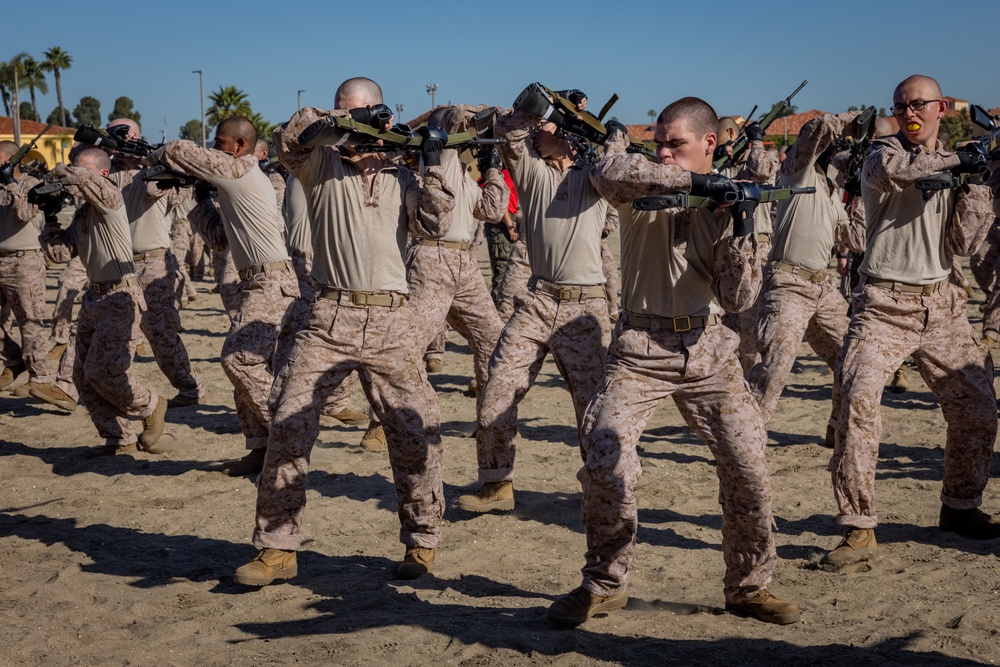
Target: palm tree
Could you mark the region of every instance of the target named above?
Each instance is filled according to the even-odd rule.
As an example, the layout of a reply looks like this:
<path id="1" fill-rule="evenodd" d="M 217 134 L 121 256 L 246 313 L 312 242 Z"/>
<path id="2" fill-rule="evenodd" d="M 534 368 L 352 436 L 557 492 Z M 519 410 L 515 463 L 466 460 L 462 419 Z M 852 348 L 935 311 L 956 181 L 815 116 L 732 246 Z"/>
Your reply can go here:
<path id="1" fill-rule="evenodd" d="M 254 113 L 248 117 L 249 119 L 254 126 L 258 134 L 258 138 L 270 142 L 275 125 L 264 119 L 260 113 Z"/>
<path id="2" fill-rule="evenodd" d="M 17 70 L 19 80 L 18 89 L 26 88 L 30 91 L 31 105 L 36 121 L 41 120 L 37 109 L 36 96 L 36 90 L 44 94 L 48 94 L 48 86 L 45 80 L 45 74 L 41 67 L 41 64 L 28 54 L 21 52 L 12 61 Z"/>
<path id="3" fill-rule="evenodd" d="M 245 93 L 233 86 L 222 87 L 217 91 L 207 96 L 212 103 L 207 112 L 207 119 L 209 124 L 217 127 L 222 120 L 234 116 L 241 116 L 250 117 L 252 113 L 250 104 Z"/>
<path id="4" fill-rule="evenodd" d="M 61 125 L 66 128 L 67 124 L 66 112 L 63 102 L 61 87 L 61 71 L 71 68 L 73 58 L 60 47 L 56 46 L 49 49 L 43 53 L 45 60 L 41 65 L 44 71 L 52 71 L 55 81 L 58 105 L 60 110 L 61 120 Z"/>
<path id="5" fill-rule="evenodd" d="M 6 116 L 11 116 L 11 91 L 14 85 L 14 65 L 10 62 L 0 62 L 0 96 L 2 98 Z"/>

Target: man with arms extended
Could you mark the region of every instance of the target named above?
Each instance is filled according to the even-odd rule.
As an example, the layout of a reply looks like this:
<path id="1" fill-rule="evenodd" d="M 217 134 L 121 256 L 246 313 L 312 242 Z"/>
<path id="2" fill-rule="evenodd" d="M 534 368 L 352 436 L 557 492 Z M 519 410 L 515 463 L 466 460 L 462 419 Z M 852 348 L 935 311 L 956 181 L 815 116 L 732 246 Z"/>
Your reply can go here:
<path id="1" fill-rule="evenodd" d="M 42 244 L 55 261 L 67 261 L 75 252 L 83 259 L 90 285 L 84 296 L 77 324 L 73 378 L 83 404 L 106 443 L 102 453 L 115 454 L 134 452 L 138 448 L 152 452 L 163 431 L 167 399 L 136 382 L 129 371 L 139 335 L 139 321 L 146 304 L 134 273 L 130 230 L 122 196 L 117 186 L 109 179 L 110 159 L 103 150 L 93 147 L 80 150 L 70 168 L 60 162 L 46 177 L 46 181 L 61 183 L 67 192 L 83 200 L 67 230 L 47 226 Z M 141 418 L 145 427 L 137 440 L 128 422 L 129 415 Z M 33 396 L 47 400 L 33 391 Z"/>
<path id="2" fill-rule="evenodd" d="M 736 187 L 725 177 L 710 174 L 716 141 L 716 113 L 705 101 L 687 96 L 667 106 L 659 115 L 654 136 L 659 164 L 625 152 L 628 136 L 614 127 L 592 179 L 599 192 L 618 208 L 621 218 L 623 312 L 615 331 L 602 384 L 587 408 L 583 430 L 584 465 L 578 475 L 583 487 L 583 516 L 588 546 L 582 586 L 556 600 L 547 611 L 548 620 L 562 626 L 578 626 L 595 613 L 620 609 L 627 601 L 628 572 L 634 555 L 638 522 L 635 489 L 642 470 L 636 448 L 643 429 L 662 398 L 672 395 L 687 424 L 708 446 L 716 460 L 723 517 L 722 548 L 726 567 L 724 590 L 727 608 L 775 624 L 793 623 L 800 619 L 797 605 L 774 596 L 766 589 L 777 560 L 772 534 L 771 485 L 765 459 L 766 432 L 760 413 L 748 390 L 737 355 L 738 335 L 719 322 L 722 311 L 738 312 L 750 305 L 759 292 L 761 277 L 753 226 L 753 207 L 740 205 L 734 222 L 729 210 L 679 209 L 636 211 L 631 204 L 635 197 L 686 192 L 719 198 Z"/>
<path id="3" fill-rule="evenodd" d="M 925 382 L 938 398 L 947 426 L 939 528 L 975 539 L 1000 538 L 1000 523 L 979 509 L 987 481 L 997 430 L 996 397 L 993 385 L 993 363 L 988 351 L 974 335 L 966 315 L 966 293 L 949 282 L 953 256 L 969 256 L 979 248 L 993 220 L 988 187 L 979 185 L 925 192 L 916 187 L 917 180 L 948 170 L 975 172 L 986 168 L 986 157 L 972 145 L 950 152 L 938 140 L 938 127 L 948 108 L 936 80 L 916 74 L 902 81 L 894 90 L 892 111 L 900 126 L 898 134 L 874 140 L 862 170 L 862 191 L 867 219 L 867 245 L 847 339 L 838 364 L 843 393 L 834 454 L 830 463 L 839 524 L 848 528 L 844 540 L 823 558 L 823 564 L 836 568 L 874 558 L 877 549 L 874 530 L 878 522 L 874 495 L 875 473 L 881 430 L 880 400 L 885 382 L 909 354 Z"/>
<path id="4" fill-rule="evenodd" d="M 20 165 L 10 165 L 10 159 L 20 148 L 13 142 L 1 141 L 0 146 L 0 303 L 7 302 L 20 327 L 23 350 L 12 341 L 7 352 L 0 353 L 0 357 L 9 371 L 0 380 L 0 388 L 6 388 L 24 369 L 29 372 L 28 388 L 46 394 L 52 391 L 54 379 L 46 363 L 48 348 L 44 327 L 45 309 L 45 262 L 39 238 L 44 220 L 44 214 L 28 200 L 28 191 L 40 181 L 20 171 Z"/>
<path id="5" fill-rule="evenodd" d="M 241 459 L 223 466 L 222 472 L 234 476 L 259 472 L 263 463 L 271 421 L 268 400 L 274 377 L 287 358 L 293 335 L 287 312 L 299 294 L 297 281 L 283 239 L 283 222 L 278 212 L 274 190 L 253 152 L 257 141 L 256 129 L 247 118 L 231 116 L 216 128 L 215 149 L 205 149 L 190 141 L 182 140 L 169 143 L 149 156 L 148 160 L 199 178 L 217 188 L 219 210 L 200 188 L 202 200 L 189 216 L 214 247 L 229 247 L 240 279 L 238 309 L 222 348 L 221 363 L 234 388 L 236 410 L 249 453 Z"/>
<path id="6" fill-rule="evenodd" d="M 378 153 L 356 153 L 350 146 L 306 146 L 298 142 L 302 131 L 330 115 L 366 114 L 382 103 L 382 90 L 370 79 L 359 77 L 346 80 L 336 91 L 334 112 L 305 107 L 273 135 L 280 160 L 304 187 L 313 233 L 313 275 L 318 287 L 308 324 L 297 334 L 290 361 L 277 378 L 272 396 L 273 422 L 263 471 L 257 482 L 258 491 L 253 542 L 261 550 L 253 560 L 235 571 L 236 582 L 258 586 L 295 576 L 306 494 L 309 457 L 319 431 L 320 408 L 352 370 L 358 372 L 363 389 L 384 429 L 398 502 L 400 540 L 407 548 L 395 576 L 408 580 L 432 570 L 444 507 L 439 409 L 435 393 L 419 365 L 423 349 L 414 336 L 413 309 L 405 304 L 408 290 L 403 259 L 408 229 L 417 238 L 437 238 L 447 231 L 455 198 L 444 179 L 440 153 L 447 134 L 422 127 L 423 186 L 412 171 L 394 164 Z"/>

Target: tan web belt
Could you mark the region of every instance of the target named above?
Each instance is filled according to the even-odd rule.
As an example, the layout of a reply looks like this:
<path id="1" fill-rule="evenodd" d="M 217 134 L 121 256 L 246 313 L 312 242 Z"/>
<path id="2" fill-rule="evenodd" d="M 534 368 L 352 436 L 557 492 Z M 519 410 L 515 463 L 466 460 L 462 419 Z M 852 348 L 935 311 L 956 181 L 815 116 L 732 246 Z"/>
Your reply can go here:
<path id="1" fill-rule="evenodd" d="M 579 301 L 596 298 L 606 298 L 606 291 L 602 285 L 586 286 L 563 286 L 536 278 L 533 278 L 529 283 L 529 289 L 534 292 L 545 294 L 553 297 L 560 301 Z"/>
<path id="2" fill-rule="evenodd" d="M 947 279 L 934 283 L 926 285 L 916 285 L 893 281 L 866 279 L 865 284 L 889 290 L 895 292 L 915 294 L 919 294 L 925 296 L 933 295 L 939 291 L 949 282 Z"/>
<path id="3" fill-rule="evenodd" d="M 167 249 L 156 249 L 150 251 L 135 253 L 133 255 L 133 261 L 136 262 L 154 258 L 164 257 L 167 253 Z"/>
<path id="4" fill-rule="evenodd" d="M 0 257 L 6 258 L 13 257 L 21 257 L 38 252 L 41 252 L 37 249 L 28 249 L 26 250 L 8 251 L 4 251 L 0 250 Z"/>
<path id="5" fill-rule="evenodd" d="M 239 276 L 242 282 L 247 280 L 258 274 L 279 270 L 291 271 L 292 269 L 289 259 L 261 264 L 256 264 L 239 271 Z"/>
<path id="6" fill-rule="evenodd" d="M 790 273 L 798 277 L 808 280 L 813 283 L 821 283 L 825 281 L 827 275 L 825 270 L 815 271 L 790 263 L 779 261 L 773 261 L 770 265 L 782 271 Z"/>
<path id="7" fill-rule="evenodd" d="M 680 333 L 715 325 L 719 320 L 718 315 L 712 314 L 706 317 L 698 316 L 680 316 L 676 317 L 646 316 L 629 313 L 624 313 L 625 325 L 635 328 L 652 329 L 657 324 L 659 329 Z"/>
<path id="8" fill-rule="evenodd" d="M 321 298 L 335 301 L 348 300 L 352 305 L 365 306 L 397 307 L 404 305 L 406 300 L 404 295 L 393 293 L 382 293 L 360 292 L 330 288 L 322 288 L 317 295 Z"/>
<path id="9" fill-rule="evenodd" d="M 446 241 L 430 239 L 420 239 L 418 243 L 422 246 L 432 246 L 457 249 L 464 251 L 469 249 L 471 243 L 467 242 L 462 242 Z"/>
<path id="10" fill-rule="evenodd" d="M 133 276 L 129 276 L 118 282 L 91 283 L 91 289 L 98 294 L 106 294 L 121 290 L 130 287 L 137 287 L 138 285 L 137 279 Z"/>

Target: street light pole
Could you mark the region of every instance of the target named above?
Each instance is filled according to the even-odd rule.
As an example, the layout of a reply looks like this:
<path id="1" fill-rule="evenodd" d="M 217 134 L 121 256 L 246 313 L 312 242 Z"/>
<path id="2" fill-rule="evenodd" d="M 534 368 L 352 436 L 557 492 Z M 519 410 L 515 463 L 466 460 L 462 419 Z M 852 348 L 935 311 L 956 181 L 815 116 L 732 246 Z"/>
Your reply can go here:
<path id="1" fill-rule="evenodd" d="M 437 83 L 427 84 L 426 90 L 431 98 L 431 110 L 435 109 L 435 94 L 439 87 Z"/>
<path id="2" fill-rule="evenodd" d="M 304 89 L 297 91 L 297 100 L 298 110 L 301 110 L 302 107 L 301 102 L 301 93 L 304 92 L 308 92 Z"/>
<path id="3" fill-rule="evenodd" d="M 402 114 L 405 108 L 402 103 L 396 103 L 395 108 L 398 122 L 402 122 Z"/>
<path id="4" fill-rule="evenodd" d="M 203 92 L 203 74 L 202 70 L 195 70 L 191 72 L 199 74 L 199 87 L 201 111 L 202 146 L 203 148 L 207 148 L 207 137 L 205 123 L 204 95 Z"/>

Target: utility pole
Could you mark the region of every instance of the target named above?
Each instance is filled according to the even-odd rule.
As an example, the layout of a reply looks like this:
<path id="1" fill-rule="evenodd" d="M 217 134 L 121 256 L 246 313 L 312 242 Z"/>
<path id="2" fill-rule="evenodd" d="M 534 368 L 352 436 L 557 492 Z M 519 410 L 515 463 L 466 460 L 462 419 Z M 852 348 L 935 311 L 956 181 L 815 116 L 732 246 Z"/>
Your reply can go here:
<path id="1" fill-rule="evenodd" d="M 307 92 L 307 90 L 303 89 L 297 91 L 297 100 L 298 110 L 301 110 L 302 107 L 301 102 L 301 93 L 303 92 Z"/>
<path id="2" fill-rule="evenodd" d="M 435 109 L 435 94 L 439 87 L 437 83 L 427 84 L 426 90 L 431 98 L 431 110 Z"/>
<path id="3" fill-rule="evenodd" d="M 19 147 L 21 142 L 20 131 L 20 107 L 19 92 L 18 69 L 20 63 L 16 60 L 12 60 L 11 63 L 14 77 L 13 94 L 13 119 L 14 141 Z"/>
<path id="4" fill-rule="evenodd" d="M 202 142 L 202 147 L 207 148 L 207 136 L 205 124 L 204 93 L 203 95 L 203 74 L 202 70 L 195 70 L 191 72 L 199 74 L 199 88 L 201 111 Z"/>
<path id="5" fill-rule="evenodd" d="M 395 107 L 397 118 L 397 122 L 402 122 L 402 114 L 405 108 L 403 104 L 397 103 Z"/>

